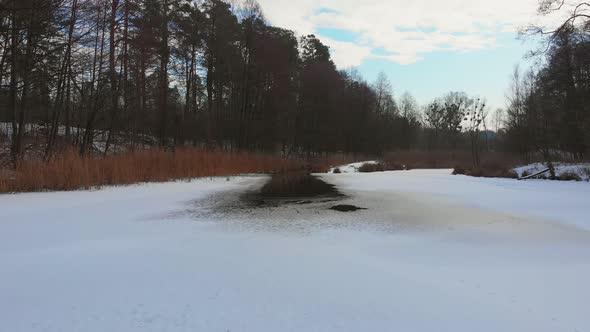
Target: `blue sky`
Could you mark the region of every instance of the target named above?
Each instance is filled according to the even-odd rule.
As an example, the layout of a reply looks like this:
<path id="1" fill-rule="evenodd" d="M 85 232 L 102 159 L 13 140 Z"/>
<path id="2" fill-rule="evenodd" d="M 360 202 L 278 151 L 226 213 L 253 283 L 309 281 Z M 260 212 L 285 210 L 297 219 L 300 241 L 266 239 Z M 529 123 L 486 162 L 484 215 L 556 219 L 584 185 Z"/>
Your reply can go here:
<path id="1" fill-rule="evenodd" d="M 371 58 L 363 60 L 360 65 L 354 66 L 368 82 L 373 82 L 381 71 L 390 78 L 396 97 L 407 91 L 413 94 L 421 103 L 425 103 L 450 91 L 464 91 L 473 96 L 486 98 L 489 102 L 490 107 L 496 108 L 504 106 L 505 98 L 505 92 L 508 88 L 510 76 L 516 64 L 526 67 L 530 61 L 524 57 L 533 45 L 529 42 L 524 42 L 518 38 L 516 33 L 503 32 L 496 36 L 496 46 L 490 49 L 460 52 L 454 51 L 440 51 L 432 52 L 416 63 L 408 64 L 401 64 L 381 58 Z M 347 30 L 326 28 L 320 28 L 315 33 L 319 36 L 342 42 L 356 42 L 359 36 L 355 33 Z M 376 49 L 374 53 L 388 55 L 387 51 Z"/>
<path id="2" fill-rule="evenodd" d="M 291 29 L 300 35 L 313 33 L 317 35 L 331 48 L 334 61 L 340 69 L 355 68 L 371 83 L 381 71 L 388 75 L 397 97 L 407 90 L 423 105 L 450 91 L 464 91 L 473 96 L 486 98 L 491 109 L 505 106 L 505 94 L 509 86 L 510 77 L 515 65 L 527 66 L 529 61 L 523 57 L 535 44 L 531 41 L 525 43 L 517 39 L 518 28 L 530 24 L 539 22 L 536 12 L 538 0 L 498 0 L 492 1 L 462 0 L 362 0 L 259 0 L 267 19 L 272 24 Z"/>

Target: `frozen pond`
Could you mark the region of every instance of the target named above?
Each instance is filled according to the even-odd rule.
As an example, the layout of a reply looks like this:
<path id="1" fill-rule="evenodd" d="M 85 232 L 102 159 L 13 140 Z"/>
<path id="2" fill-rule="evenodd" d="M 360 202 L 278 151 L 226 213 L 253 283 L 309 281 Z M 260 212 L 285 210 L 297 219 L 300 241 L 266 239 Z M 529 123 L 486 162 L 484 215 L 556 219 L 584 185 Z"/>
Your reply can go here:
<path id="1" fill-rule="evenodd" d="M 191 183 L 152 184 L 90 192 L 29 194 L 0 197 L 0 331 L 371 331 L 376 330 L 435 331 L 588 331 L 590 323 L 587 301 L 590 296 L 590 225 L 585 216 L 590 215 L 590 185 L 584 184 L 475 179 L 449 176 L 447 171 L 418 171 L 371 174 L 321 175 L 321 179 L 335 186 L 344 196 L 304 200 L 294 199 L 285 204 L 244 205 L 244 195 L 261 190 L 268 177 L 247 177 L 195 181 Z M 346 213 L 330 210 L 337 205 L 352 205 L 367 209 Z"/>

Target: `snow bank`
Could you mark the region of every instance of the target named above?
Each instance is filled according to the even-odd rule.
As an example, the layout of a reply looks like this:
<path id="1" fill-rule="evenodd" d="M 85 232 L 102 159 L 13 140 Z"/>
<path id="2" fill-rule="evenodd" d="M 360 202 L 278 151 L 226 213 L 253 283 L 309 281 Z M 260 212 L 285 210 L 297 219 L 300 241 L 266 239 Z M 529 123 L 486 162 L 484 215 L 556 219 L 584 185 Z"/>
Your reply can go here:
<path id="1" fill-rule="evenodd" d="M 558 177 L 562 175 L 567 173 L 574 174 L 578 175 L 582 180 L 586 181 L 590 181 L 590 163 L 577 164 L 555 163 L 555 172 Z M 514 169 L 521 178 L 525 174 L 531 175 L 542 171 L 548 168 L 546 165 L 547 164 L 539 163 L 532 164 L 520 167 Z"/>
<path id="2" fill-rule="evenodd" d="M 188 183 L 151 184 L 89 192 L 0 195 L 0 330 L 13 332 L 112 331 L 389 331 L 584 331 L 588 326 L 587 300 L 590 296 L 590 236 L 588 231 L 537 220 L 524 219 L 477 209 L 480 205 L 505 211 L 514 210 L 509 199 L 517 199 L 513 206 L 533 204 L 549 217 L 559 215 L 563 207 L 588 215 L 586 184 L 535 181 L 523 182 L 454 177 L 447 171 L 414 171 L 364 174 L 324 175 L 352 196 L 348 200 L 371 209 L 354 214 L 341 214 L 313 205 L 254 210 L 214 209 L 218 202 L 262 185 L 263 177 L 203 180 Z M 384 228 L 369 226 L 377 219 Z M 575 198 L 586 193 L 585 200 Z"/>
<path id="3" fill-rule="evenodd" d="M 366 161 L 362 162 L 359 162 L 340 166 L 329 169 L 331 170 L 327 173 L 331 173 L 333 174 L 336 170 L 336 169 L 340 170 L 340 173 L 345 173 L 343 174 L 352 173 L 358 173 L 360 168 L 364 165 L 367 164 L 374 165 L 380 163 L 377 161 Z"/>

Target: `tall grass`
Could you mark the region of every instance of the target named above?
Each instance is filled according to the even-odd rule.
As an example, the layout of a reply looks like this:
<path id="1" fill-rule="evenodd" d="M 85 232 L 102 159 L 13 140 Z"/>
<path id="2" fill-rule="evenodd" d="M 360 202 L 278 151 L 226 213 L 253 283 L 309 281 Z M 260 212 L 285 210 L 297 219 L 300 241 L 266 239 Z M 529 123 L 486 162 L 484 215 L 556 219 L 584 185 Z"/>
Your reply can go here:
<path id="1" fill-rule="evenodd" d="M 187 149 L 180 149 L 173 152 L 168 152 L 157 150 L 151 150 L 132 152 L 104 157 L 92 156 L 82 156 L 74 151 L 64 151 L 47 162 L 35 159 L 20 161 L 14 171 L 0 170 L 0 192 L 64 191 L 69 190 L 86 189 L 111 185 L 125 185 L 144 182 L 162 182 L 179 179 L 185 179 L 203 177 L 226 176 L 250 173 L 265 173 L 300 168 L 302 164 L 270 155 L 247 153 L 230 153 L 206 151 Z"/>

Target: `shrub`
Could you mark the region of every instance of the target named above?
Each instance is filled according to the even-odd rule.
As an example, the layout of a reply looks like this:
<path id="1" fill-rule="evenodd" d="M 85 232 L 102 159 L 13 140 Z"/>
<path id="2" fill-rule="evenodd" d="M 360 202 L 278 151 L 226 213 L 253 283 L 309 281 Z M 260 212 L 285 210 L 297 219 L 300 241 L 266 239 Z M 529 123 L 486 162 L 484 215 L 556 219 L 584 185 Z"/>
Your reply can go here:
<path id="1" fill-rule="evenodd" d="M 521 175 L 521 177 L 527 177 L 531 175 L 531 174 L 528 170 L 524 170 Z"/>
<path id="2" fill-rule="evenodd" d="M 341 168 L 335 168 L 333 172 L 335 174 L 341 174 L 342 173 L 340 169 Z"/>

